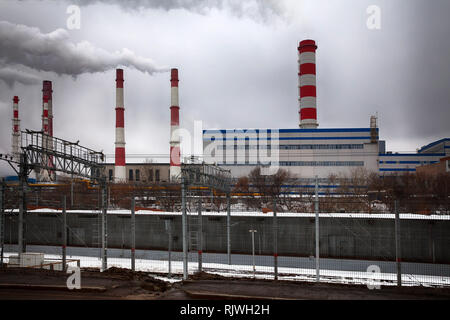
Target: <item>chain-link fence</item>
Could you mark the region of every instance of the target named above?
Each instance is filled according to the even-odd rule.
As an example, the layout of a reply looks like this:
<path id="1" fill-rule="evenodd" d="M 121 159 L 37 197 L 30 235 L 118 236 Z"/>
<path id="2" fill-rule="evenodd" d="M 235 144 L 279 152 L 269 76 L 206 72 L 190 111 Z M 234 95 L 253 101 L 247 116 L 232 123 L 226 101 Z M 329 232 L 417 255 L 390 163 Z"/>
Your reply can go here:
<path id="1" fill-rule="evenodd" d="M 275 203 L 249 208 L 249 199 L 238 195 L 231 195 L 229 215 L 226 196 L 206 190 L 188 190 L 184 233 L 179 201 L 180 189 L 173 188 L 170 193 L 158 190 L 160 196 L 172 202 L 173 211 L 164 211 L 156 206 L 159 198 L 131 189 L 123 194 L 124 199 L 129 196 L 129 204 L 119 209 L 110 204 L 108 211 L 105 238 L 102 231 L 101 195 L 97 189 L 83 189 L 79 185 L 73 188 L 73 199 L 84 199 L 71 205 L 71 187 L 67 186 L 64 192 L 54 186 L 28 192 L 28 211 L 25 215 L 24 241 L 27 252 L 45 253 L 45 260 L 62 259 L 65 251 L 67 261 L 79 261 L 81 268 L 102 268 L 102 244 L 106 247 L 107 267 L 133 268 L 133 257 L 135 270 L 150 272 L 165 279 L 179 280 L 183 277 L 185 252 L 187 252 L 187 270 L 189 275 L 202 271 L 226 277 L 330 282 L 352 284 L 364 284 L 372 287 L 402 284 L 408 286 L 450 286 L 450 215 L 408 213 L 402 203 L 394 200 L 394 206 L 385 206 L 383 210 L 367 212 L 351 208 L 356 200 L 348 197 L 305 196 L 296 199 L 294 206 L 304 212 L 296 212 L 286 205 L 286 199 L 277 198 Z M 18 251 L 18 211 L 14 186 L 4 192 L 2 223 L 2 247 L 3 263 L 11 262 Z M 66 219 L 64 219 L 62 196 L 65 192 L 67 201 Z M 326 209 L 337 204 L 342 209 L 336 212 Z M 116 190 L 108 192 L 108 197 L 120 197 Z M 135 218 L 132 214 L 132 199 L 135 199 Z M 319 213 L 314 212 L 316 199 Z"/>

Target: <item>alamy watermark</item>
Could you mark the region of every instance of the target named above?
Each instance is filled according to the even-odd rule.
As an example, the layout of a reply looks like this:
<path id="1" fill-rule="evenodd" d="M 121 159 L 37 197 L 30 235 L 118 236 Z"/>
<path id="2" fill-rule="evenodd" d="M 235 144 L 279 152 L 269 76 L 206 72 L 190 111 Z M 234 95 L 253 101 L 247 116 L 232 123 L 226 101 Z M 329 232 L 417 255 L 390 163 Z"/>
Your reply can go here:
<path id="1" fill-rule="evenodd" d="M 369 15 L 366 22 L 366 25 L 369 30 L 380 30 L 381 28 L 381 9 L 379 6 L 375 5 L 371 5 L 367 7 L 366 12 Z"/>
<path id="2" fill-rule="evenodd" d="M 77 289 L 81 289 L 81 274 L 80 267 L 75 267 L 69 266 L 67 269 L 67 273 L 71 274 L 67 279 L 66 284 L 68 289 L 70 290 Z"/>
<path id="3" fill-rule="evenodd" d="M 377 265 L 370 265 L 367 269 L 366 271 L 368 276 L 367 288 L 370 290 L 377 289 L 381 289 L 380 280 L 381 282 L 381 268 Z"/>
<path id="4" fill-rule="evenodd" d="M 71 5 L 67 7 L 66 12 L 69 16 L 67 19 L 66 24 L 68 30 L 77 30 L 81 29 L 81 10 L 79 6 L 75 5 Z"/>
<path id="5" fill-rule="evenodd" d="M 278 172 L 280 166 L 279 157 L 280 152 L 279 133 L 279 129 L 249 129 L 245 130 L 241 129 L 231 130 L 203 130 L 203 122 L 197 119 L 194 123 L 194 134 L 192 135 L 190 131 L 184 128 L 178 128 L 172 132 L 171 141 L 180 141 L 182 153 L 184 157 L 196 156 L 200 155 L 203 161 L 208 164 L 214 164 L 222 166 L 232 165 L 237 166 L 261 166 L 261 175 L 272 175 Z"/>

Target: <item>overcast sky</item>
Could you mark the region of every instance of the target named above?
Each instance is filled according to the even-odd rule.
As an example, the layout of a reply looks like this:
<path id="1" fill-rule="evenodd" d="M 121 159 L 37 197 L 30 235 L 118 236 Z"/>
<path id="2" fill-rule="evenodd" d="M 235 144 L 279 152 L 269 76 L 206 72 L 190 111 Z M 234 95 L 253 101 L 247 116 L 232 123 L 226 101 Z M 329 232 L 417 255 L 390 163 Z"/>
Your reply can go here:
<path id="1" fill-rule="evenodd" d="M 368 127 L 370 115 L 379 114 L 380 138 L 387 141 L 387 149 L 394 151 L 412 151 L 435 140 L 450 136 L 450 60 L 449 21 L 450 0 L 297 0 L 263 1 L 213 0 L 125 1 L 23 1 L 1 0 L 0 8 L 0 153 L 11 152 L 12 97 L 19 95 L 21 128 L 40 130 L 42 109 L 42 80 L 53 80 L 54 135 L 72 141 L 80 140 L 80 144 L 113 155 L 115 136 L 115 67 L 123 67 L 125 80 L 125 130 L 127 161 L 134 162 L 133 154 L 169 154 L 170 68 L 179 68 L 180 86 L 180 125 L 192 130 L 194 120 L 203 120 L 203 128 L 298 128 L 298 79 L 297 46 L 299 41 L 309 38 L 317 41 L 317 83 L 319 128 Z M 369 15 L 366 11 L 371 4 L 381 9 L 381 30 L 369 30 L 366 23 Z M 73 4 L 79 6 L 81 15 L 80 29 L 67 29 L 67 7 Z M 0 175 L 7 169 L 2 164 Z"/>

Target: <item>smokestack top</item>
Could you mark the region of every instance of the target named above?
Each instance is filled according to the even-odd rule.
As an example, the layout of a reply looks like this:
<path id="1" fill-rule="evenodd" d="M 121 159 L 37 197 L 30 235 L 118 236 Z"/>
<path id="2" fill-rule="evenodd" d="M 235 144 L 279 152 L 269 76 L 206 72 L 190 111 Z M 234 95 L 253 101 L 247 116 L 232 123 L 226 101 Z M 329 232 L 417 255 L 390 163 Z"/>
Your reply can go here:
<path id="1" fill-rule="evenodd" d="M 123 88 L 124 77 L 123 76 L 123 69 L 116 69 L 116 88 Z"/>
<path id="2" fill-rule="evenodd" d="M 47 92 L 51 93 L 52 91 L 52 81 L 46 80 L 44 80 L 43 83 L 43 90 L 41 91 L 46 92 Z"/>
<path id="3" fill-rule="evenodd" d="M 174 87 L 178 87 L 179 78 L 178 77 L 178 69 L 174 68 L 172 69 L 171 70 L 171 86 Z"/>
<path id="4" fill-rule="evenodd" d="M 13 101 L 14 103 L 18 103 L 19 101 L 19 97 L 18 96 L 14 96 Z"/>
<path id="5" fill-rule="evenodd" d="M 300 41 L 298 49 L 300 53 L 303 52 L 315 52 L 315 51 L 317 48 L 317 46 L 314 40 L 308 39 L 306 40 Z"/>

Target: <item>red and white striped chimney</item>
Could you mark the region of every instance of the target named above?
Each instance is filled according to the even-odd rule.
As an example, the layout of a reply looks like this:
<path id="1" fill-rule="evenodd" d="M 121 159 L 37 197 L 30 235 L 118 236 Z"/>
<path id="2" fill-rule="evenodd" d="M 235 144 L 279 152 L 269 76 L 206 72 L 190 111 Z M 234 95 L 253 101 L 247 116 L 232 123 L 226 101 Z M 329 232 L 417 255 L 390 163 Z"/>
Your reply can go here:
<path id="1" fill-rule="evenodd" d="M 43 125 L 43 133 L 47 135 L 49 135 L 49 112 L 48 108 L 49 102 L 48 104 L 49 99 L 47 95 L 44 95 L 43 98 L 43 115 L 42 119 Z"/>
<path id="2" fill-rule="evenodd" d="M 171 69 L 171 105 L 170 109 L 171 113 L 170 143 L 170 181 L 175 181 L 179 179 L 181 172 L 180 149 L 179 124 L 179 98 L 178 85 L 179 81 L 178 76 L 178 69 Z"/>
<path id="3" fill-rule="evenodd" d="M 20 138 L 20 126 L 19 113 L 18 106 L 19 100 L 18 96 L 14 96 L 13 101 L 13 116 L 12 123 L 13 127 L 12 138 L 12 154 L 15 160 L 20 160 L 19 142 Z"/>
<path id="4" fill-rule="evenodd" d="M 52 98 L 52 91 L 53 93 L 52 86 L 52 82 L 44 79 L 43 83 L 43 87 L 42 91 L 43 93 L 43 97 L 47 95 L 48 101 L 48 127 L 49 125 L 48 134 L 53 137 L 53 117 Z"/>
<path id="5" fill-rule="evenodd" d="M 317 117 L 316 90 L 316 58 L 315 58 L 317 46 L 314 40 L 304 40 L 299 43 L 298 52 L 299 74 L 299 98 L 300 108 L 299 112 L 300 116 L 300 120 L 299 124 L 300 128 L 318 128 Z"/>
<path id="6" fill-rule="evenodd" d="M 124 98 L 123 85 L 124 81 L 123 74 L 123 69 L 116 69 L 116 124 L 115 159 L 114 181 L 119 182 L 125 182 L 126 180 L 125 144 L 124 125 Z"/>
<path id="7" fill-rule="evenodd" d="M 48 110 L 49 102 L 49 98 L 46 94 L 43 97 L 43 112 L 42 121 L 43 125 L 42 130 L 44 134 L 43 136 L 42 147 L 49 149 L 51 146 L 51 139 L 49 135 L 49 108 Z M 50 174 L 49 170 L 45 169 L 41 169 L 40 172 L 39 177 L 39 181 L 50 181 Z M 51 162 L 49 157 L 45 156 L 43 158 L 43 165 L 47 166 L 51 166 Z"/>

